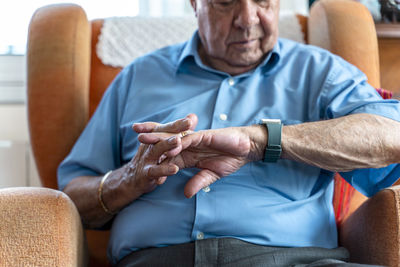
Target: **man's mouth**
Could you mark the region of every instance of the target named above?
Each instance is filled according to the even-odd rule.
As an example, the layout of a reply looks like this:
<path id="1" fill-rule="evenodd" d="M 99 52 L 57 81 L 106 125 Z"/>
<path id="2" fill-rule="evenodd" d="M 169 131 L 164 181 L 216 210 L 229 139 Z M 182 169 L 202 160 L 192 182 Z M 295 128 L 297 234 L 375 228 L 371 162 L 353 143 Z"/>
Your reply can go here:
<path id="1" fill-rule="evenodd" d="M 253 47 L 258 40 L 259 39 L 244 39 L 246 40 L 235 41 L 230 44 L 232 45 L 239 48 L 249 48 Z"/>

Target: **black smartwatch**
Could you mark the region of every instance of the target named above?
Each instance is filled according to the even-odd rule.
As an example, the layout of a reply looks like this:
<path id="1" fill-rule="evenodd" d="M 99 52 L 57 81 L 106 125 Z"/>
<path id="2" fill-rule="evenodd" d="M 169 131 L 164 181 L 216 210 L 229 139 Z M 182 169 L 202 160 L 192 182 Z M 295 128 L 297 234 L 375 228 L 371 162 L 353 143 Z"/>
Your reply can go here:
<path id="1" fill-rule="evenodd" d="M 281 138 L 282 126 L 281 120 L 277 119 L 262 119 L 259 124 L 263 125 L 267 128 L 268 134 L 268 140 L 263 161 L 272 163 L 277 161 L 280 157 L 282 152 L 281 142 Z"/>

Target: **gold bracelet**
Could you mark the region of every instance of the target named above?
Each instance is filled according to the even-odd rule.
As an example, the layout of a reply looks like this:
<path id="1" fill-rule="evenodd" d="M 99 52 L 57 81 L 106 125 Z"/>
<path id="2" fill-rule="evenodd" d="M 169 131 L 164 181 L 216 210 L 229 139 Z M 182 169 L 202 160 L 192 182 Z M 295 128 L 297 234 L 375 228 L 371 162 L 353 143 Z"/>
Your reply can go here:
<path id="1" fill-rule="evenodd" d="M 105 213 L 109 214 L 110 215 L 114 215 L 105 205 L 103 201 L 102 193 L 103 189 L 103 185 L 107 178 L 108 178 L 112 171 L 110 171 L 106 173 L 101 180 L 98 190 L 98 200 L 101 206 Z"/>

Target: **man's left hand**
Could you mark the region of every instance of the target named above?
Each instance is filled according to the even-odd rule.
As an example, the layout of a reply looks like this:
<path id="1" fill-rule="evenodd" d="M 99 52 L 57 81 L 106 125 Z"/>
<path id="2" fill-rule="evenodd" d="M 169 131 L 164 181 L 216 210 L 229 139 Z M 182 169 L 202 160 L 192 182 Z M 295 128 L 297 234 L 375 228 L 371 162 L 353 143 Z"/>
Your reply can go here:
<path id="1" fill-rule="evenodd" d="M 257 125 L 252 126 L 225 128 L 192 132 L 182 138 L 182 152 L 178 155 L 172 158 L 168 158 L 167 160 L 177 165 L 180 169 L 194 167 L 202 169 L 188 181 L 185 187 L 184 192 L 185 196 L 190 198 L 203 188 L 236 171 L 248 162 L 262 159 L 267 139 L 267 133 L 265 127 Z M 144 133 L 139 135 L 139 141 L 146 144 L 154 144 L 164 138 L 165 134 L 153 132 L 151 133 Z"/>

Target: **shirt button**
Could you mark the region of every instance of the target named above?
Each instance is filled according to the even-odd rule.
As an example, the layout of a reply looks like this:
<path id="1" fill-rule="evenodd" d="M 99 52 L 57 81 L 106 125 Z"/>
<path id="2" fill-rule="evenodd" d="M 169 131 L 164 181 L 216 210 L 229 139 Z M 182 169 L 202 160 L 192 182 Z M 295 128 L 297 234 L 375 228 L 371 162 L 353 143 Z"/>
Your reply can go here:
<path id="1" fill-rule="evenodd" d="M 210 192 L 210 187 L 208 186 L 204 188 L 203 187 L 203 191 L 206 193 Z"/>
<path id="2" fill-rule="evenodd" d="M 236 83 L 235 82 L 233 78 L 229 78 L 228 83 L 231 87 L 232 86 Z"/>
<path id="3" fill-rule="evenodd" d="M 225 114 L 220 114 L 219 117 L 222 121 L 226 121 L 227 119 L 227 115 Z"/>
<path id="4" fill-rule="evenodd" d="M 204 239 L 204 233 L 203 232 L 199 232 L 197 235 L 197 239 L 200 240 Z"/>

